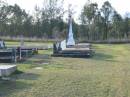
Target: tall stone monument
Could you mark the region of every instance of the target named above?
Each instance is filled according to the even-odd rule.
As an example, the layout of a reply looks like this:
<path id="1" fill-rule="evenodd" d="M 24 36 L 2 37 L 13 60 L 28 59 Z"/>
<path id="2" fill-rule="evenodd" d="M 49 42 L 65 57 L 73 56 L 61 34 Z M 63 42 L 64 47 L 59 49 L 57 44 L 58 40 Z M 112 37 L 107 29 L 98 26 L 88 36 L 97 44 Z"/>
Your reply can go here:
<path id="1" fill-rule="evenodd" d="M 66 46 L 69 47 L 70 46 L 74 46 L 75 44 L 74 35 L 73 34 L 72 21 L 72 13 L 69 9 L 69 30 L 67 40 Z"/>

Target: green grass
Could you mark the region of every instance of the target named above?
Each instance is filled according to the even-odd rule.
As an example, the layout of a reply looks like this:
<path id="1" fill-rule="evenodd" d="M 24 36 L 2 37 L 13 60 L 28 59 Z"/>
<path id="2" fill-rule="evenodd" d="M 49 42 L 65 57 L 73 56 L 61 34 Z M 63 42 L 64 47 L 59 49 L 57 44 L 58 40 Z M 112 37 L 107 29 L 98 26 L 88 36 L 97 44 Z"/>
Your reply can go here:
<path id="1" fill-rule="evenodd" d="M 51 46 L 52 45 L 51 41 L 50 43 L 44 42 L 26 42 L 25 40 L 24 45 L 27 46 L 44 46 L 42 47 L 47 46 Z M 12 41 L 14 42 L 10 41 L 5 41 L 5 43 L 7 46 L 8 47 L 16 46 L 20 46 L 20 41 Z"/>
<path id="2" fill-rule="evenodd" d="M 0 97 L 54 97 L 130 97 L 130 48 L 130 44 L 121 44 L 117 45 L 103 44 L 94 44 L 93 46 L 95 50 L 95 54 L 94 57 L 90 58 L 75 58 L 49 57 L 53 50 L 44 51 L 40 51 L 39 55 L 33 57 L 28 59 L 28 60 L 21 64 L 18 64 L 18 70 L 23 72 L 25 73 L 13 75 L 12 78 L 14 80 L 8 81 L 0 81 Z M 44 69 L 35 69 L 35 67 L 40 67 Z M 49 64 L 45 64 L 43 63 L 48 63 Z"/>

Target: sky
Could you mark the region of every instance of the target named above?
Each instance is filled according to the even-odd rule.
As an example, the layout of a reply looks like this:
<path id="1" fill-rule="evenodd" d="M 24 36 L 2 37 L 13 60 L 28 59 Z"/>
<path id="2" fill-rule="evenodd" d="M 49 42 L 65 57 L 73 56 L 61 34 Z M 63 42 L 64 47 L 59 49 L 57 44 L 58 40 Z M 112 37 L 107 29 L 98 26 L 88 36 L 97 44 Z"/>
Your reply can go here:
<path id="1" fill-rule="evenodd" d="M 34 8 L 37 4 L 40 8 L 43 4 L 43 1 L 45 0 L 6 0 L 9 4 L 13 5 L 13 4 L 17 3 L 21 8 L 26 9 L 27 12 L 32 13 L 34 9 Z M 125 16 L 125 14 L 129 12 L 130 14 L 130 0 L 108 0 L 111 4 L 117 11 L 119 13 L 123 16 Z M 74 9 L 75 13 L 73 17 L 78 20 L 79 16 L 80 13 L 84 5 L 87 1 L 88 0 L 64 0 L 64 8 L 67 9 L 69 4 L 72 4 L 72 8 Z M 93 2 L 97 2 L 99 6 L 99 8 L 102 6 L 103 2 L 107 1 L 105 0 L 90 0 Z"/>

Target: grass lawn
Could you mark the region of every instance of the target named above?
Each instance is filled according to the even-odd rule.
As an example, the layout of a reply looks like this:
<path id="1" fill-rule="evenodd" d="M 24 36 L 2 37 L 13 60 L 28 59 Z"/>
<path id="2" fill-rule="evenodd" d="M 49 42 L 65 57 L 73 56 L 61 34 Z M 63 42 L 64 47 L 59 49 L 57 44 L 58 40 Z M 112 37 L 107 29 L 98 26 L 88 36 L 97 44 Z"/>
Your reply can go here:
<path id="1" fill-rule="evenodd" d="M 24 73 L 12 75 L 12 80 L 10 81 L 0 81 L 0 97 L 130 97 L 130 48 L 130 44 L 111 45 L 109 44 L 94 44 L 93 46 L 96 52 L 94 57 L 90 58 L 73 58 L 49 57 L 52 52 L 51 50 L 47 51 L 40 51 L 40 54 L 28 59 L 28 60 L 22 63 L 17 64 L 18 66 L 18 70 L 23 72 Z"/>
<path id="2" fill-rule="evenodd" d="M 24 45 L 27 46 L 51 46 L 52 45 L 51 41 L 50 43 L 47 43 L 43 42 L 45 43 L 41 42 L 26 42 L 25 40 Z M 7 46 L 8 47 L 16 46 L 20 46 L 20 41 L 15 41 L 11 42 L 9 41 L 5 41 L 5 43 Z"/>

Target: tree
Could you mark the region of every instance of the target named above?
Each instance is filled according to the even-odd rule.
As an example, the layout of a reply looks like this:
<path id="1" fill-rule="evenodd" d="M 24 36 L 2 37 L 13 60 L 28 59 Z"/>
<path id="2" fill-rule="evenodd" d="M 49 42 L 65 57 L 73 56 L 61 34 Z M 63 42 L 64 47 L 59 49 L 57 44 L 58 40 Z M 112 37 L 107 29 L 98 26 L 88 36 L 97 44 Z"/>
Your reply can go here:
<path id="1" fill-rule="evenodd" d="M 109 31 L 109 27 L 112 15 L 113 11 L 113 9 L 111 5 L 107 0 L 106 3 L 105 1 L 101 9 L 101 10 L 104 20 L 104 33 L 103 38 L 104 40 L 108 38 Z"/>
<path id="2" fill-rule="evenodd" d="M 85 23 L 91 24 L 93 19 L 94 18 L 96 13 L 98 9 L 98 5 L 95 3 L 87 4 L 87 2 L 84 6 L 83 11 L 82 9 L 81 17 L 82 23 L 87 24 Z"/>
<path id="3" fill-rule="evenodd" d="M 33 19 L 33 33 L 35 36 L 42 37 L 42 34 L 43 32 L 41 27 L 42 23 L 42 17 L 41 19 L 42 14 L 41 9 L 37 6 L 35 6 L 34 14 Z"/>
<path id="4" fill-rule="evenodd" d="M 9 23 L 11 27 L 11 31 L 12 31 L 14 35 L 22 35 L 25 33 L 23 32 L 24 30 L 23 26 L 25 21 L 26 21 L 26 17 L 29 15 L 25 12 L 26 11 L 22 9 L 16 4 L 13 6 L 10 5 L 9 7 L 11 11 L 11 14 L 8 18 L 8 25 Z"/>
<path id="5" fill-rule="evenodd" d="M 101 13 L 102 12 L 98 11 L 94 18 L 94 22 L 93 23 L 94 27 L 92 28 L 96 31 L 93 32 L 95 32 L 93 38 L 94 36 L 94 40 L 102 40 L 103 38 L 103 29 L 104 31 L 103 26 L 103 21 L 104 23 L 103 19 L 104 20 L 102 16 L 101 17 Z"/>
<path id="6" fill-rule="evenodd" d="M 123 27 L 124 25 L 124 37 L 128 38 L 129 36 L 130 26 L 129 28 L 130 24 L 129 25 L 130 21 L 130 19 L 127 14 L 124 20 Z"/>
<path id="7" fill-rule="evenodd" d="M 29 15 L 28 14 L 25 18 L 25 22 L 24 20 L 22 27 L 23 26 L 24 29 L 21 31 L 23 31 L 23 35 L 27 37 L 37 36 L 37 33 L 34 33 L 33 24 L 33 17 Z"/>
<path id="8" fill-rule="evenodd" d="M 114 14 L 112 18 L 112 36 L 111 37 L 115 36 L 113 37 L 115 38 L 119 38 L 120 39 L 124 36 L 122 35 L 123 33 L 123 20 L 120 14 L 119 14 L 115 11 L 114 10 Z"/>
<path id="9" fill-rule="evenodd" d="M 94 35 L 93 26 L 94 19 L 98 10 L 98 5 L 95 3 L 88 3 L 87 5 L 87 2 L 84 6 L 84 7 L 81 14 L 81 18 L 82 24 L 88 26 L 89 30 L 87 31 L 90 31 L 85 33 L 88 33 L 89 37 L 87 38 L 92 39 L 93 39 L 93 33 Z"/>
<path id="10" fill-rule="evenodd" d="M 0 32 L 1 36 L 6 34 L 7 28 L 8 17 L 12 14 L 11 13 L 10 8 L 6 2 L 2 1 L 0 1 L 0 30 L 1 34 Z"/>
<path id="11" fill-rule="evenodd" d="M 63 21 L 62 17 L 63 19 L 64 10 L 63 12 L 63 7 L 62 3 L 63 5 L 63 0 L 46 0 L 46 4 L 45 2 L 43 9 L 42 7 L 42 18 L 41 16 L 42 20 L 42 24 L 44 31 L 47 31 L 44 33 L 47 33 L 49 38 L 53 38 L 53 33 L 54 29 L 59 31 L 58 26 L 60 25 L 57 25 Z M 56 30 L 55 32 L 57 32 Z"/>

